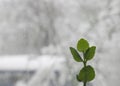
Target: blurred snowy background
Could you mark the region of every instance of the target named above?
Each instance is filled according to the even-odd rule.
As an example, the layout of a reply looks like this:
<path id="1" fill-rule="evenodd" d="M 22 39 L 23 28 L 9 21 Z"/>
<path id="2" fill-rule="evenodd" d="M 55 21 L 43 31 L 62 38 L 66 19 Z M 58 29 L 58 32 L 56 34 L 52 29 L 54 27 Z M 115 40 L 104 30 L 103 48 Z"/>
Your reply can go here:
<path id="1" fill-rule="evenodd" d="M 79 73 L 79 68 L 81 68 L 81 64 L 75 62 L 72 57 L 69 50 L 69 46 L 75 46 L 78 40 L 83 37 L 89 41 L 91 45 L 97 45 L 97 52 L 95 56 L 94 60 L 91 64 L 95 67 L 96 73 L 96 77 L 94 81 L 88 83 L 88 86 L 120 86 L 120 68 L 119 70 L 120 62 L 120 32 L 120 0 L 0 0 L 0 86 L 82 86 L 82 83 L 77 83 L 75 74 Z"/>

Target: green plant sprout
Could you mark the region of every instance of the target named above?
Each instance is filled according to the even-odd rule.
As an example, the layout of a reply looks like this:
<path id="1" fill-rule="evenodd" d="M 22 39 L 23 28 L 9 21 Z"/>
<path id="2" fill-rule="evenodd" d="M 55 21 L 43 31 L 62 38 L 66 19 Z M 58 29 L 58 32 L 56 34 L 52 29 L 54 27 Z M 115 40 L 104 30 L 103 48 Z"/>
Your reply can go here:
<path id="1" fill-rule="evenodd" d="M 77 45 L 77 49 L 76 49 L 72 47 L 70 47 L 70 50 L 73 57 L 76 62 L 82 62 L 84 66 L 83 67 L 80 71 L 79 74 L 76 75 L 76 79 L 80 82 L 83 82 L 83 86 L 86 86 L 86 83 L 92 81 L 95 77 L 95 72 L 93 67 L 89 65 L 87 65 L 87 62 L 92 59 L 93 59 L 94 55 L 95 55 L 96 47 L 97 46 L 91 46 L 90 48 L 88 41 L 82 38 L 78 41 Z M 82 57 L 80 54 L 78 53 L 82 53 Z"/>

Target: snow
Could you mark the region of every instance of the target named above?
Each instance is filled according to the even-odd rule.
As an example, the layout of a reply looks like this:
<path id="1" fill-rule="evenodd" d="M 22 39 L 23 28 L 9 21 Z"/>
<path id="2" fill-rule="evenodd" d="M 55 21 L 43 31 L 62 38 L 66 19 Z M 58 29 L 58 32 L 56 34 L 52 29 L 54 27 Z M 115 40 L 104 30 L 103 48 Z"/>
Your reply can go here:
<path id="1" fill-rule="evenodd" d="M 31 56 L 33 57 L 29 56 L 25 55 L 26 56 L 22 55 L 16 56 L 18 55 L 14 56 L 0 56 L 0 70 L 7 70 L 5 71 L 10 70 L 14 71 L 13 70 L 15 71 L 16 69 L 16 71 L 21 70 L 37 70 L 39 68 L 45 67 L 45 68 L 50 66 L 51 65 L 56 61 L 61 61 L 65 59 L 61 58 L 55 58 L 58 56 L 51 56 L 47 55 L 39 56 L 35 57 L 37 56 Z"/>

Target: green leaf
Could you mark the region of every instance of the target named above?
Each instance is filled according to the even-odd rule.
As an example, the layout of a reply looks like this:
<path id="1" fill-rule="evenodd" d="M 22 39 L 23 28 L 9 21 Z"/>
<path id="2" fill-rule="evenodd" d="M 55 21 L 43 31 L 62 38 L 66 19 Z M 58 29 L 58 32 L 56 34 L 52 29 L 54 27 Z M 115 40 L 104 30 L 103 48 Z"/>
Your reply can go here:
<path id="1" fill-rule="evenodd" d="M 70 50 L 75 61 L 80 62 L 82 62 L 83 61 L 81 57 L 75 48 L 71 47 L 70 46 Z"/>
<path id="2" fill-rule="evenodd" d="M 80 78 L 79 80 L 79 75 L 76 75 L 76 77 L 77 81 L 81 82 Z"/>
<path id="3" fill-rule="evenodd" d="M 93 68 L 89 65 L 81 69 L 80 73 L 79 74 L 79 78 L 78 76 L 79 80 L 80 80 L 84 82 L 88 82 L 93 80 L 95 77 L 95 72 Z"/>
<path id="4" fill-rule="evenodd" d="M 77 47 L 78 51 L 83 52 L 85 52 L 89 47 L 89 45 L 88 41 L 82 38 L 82 39 L 79 40 L 77 44 Z"/>
<path id="5" fill-rule="evenodd" d="M 85 55 L 84 55 L 86 60 L 90 60 L 94 57 L 96 49 L 96 48 L 97 47 L 93 46 L 91 47 L 86 51 Z"/>

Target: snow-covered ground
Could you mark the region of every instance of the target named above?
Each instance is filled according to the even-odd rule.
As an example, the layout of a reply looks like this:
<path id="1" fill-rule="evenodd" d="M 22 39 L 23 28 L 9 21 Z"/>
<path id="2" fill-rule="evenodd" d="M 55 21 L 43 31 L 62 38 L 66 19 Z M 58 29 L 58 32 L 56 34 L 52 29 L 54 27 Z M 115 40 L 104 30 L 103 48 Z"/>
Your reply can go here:
<path id="1" fill-rule="evenodd" d="M 63 60 L 64 62 L 65 58 L 62 57 L 62 59 L 60 55 L 58 59 L 57 57 L 59 56 L 51 56 L 47 55 L 39 56 L 31 55 L 33 56 L 25 55 L 13 55 L 11 56 L 0 56 L 0 70 L 8 71 L 11 70 L 9 71 L 13 70 L 11 71 L 24 70 L 22 71 L 27 70 L 38 70 L 40 67 L 42 70 L 43 66 L 45 68 L 49 67 L 48 68 L 56 62 L 56 63 Z M 48 63 L 50 64 L 47 64 Z"/>
<path id="2" fill-rule="evenodd" d="M 13 56 L 0 56 L 0 71 L 3 71 L 9 73 L 10 70 L 10 72 L 13 71 L 11 72 L 18 71 L 32 71 L 30 70 L 34 71 L 38 71 L 31 79 L 30 81 L 29 79 L 29 83 L 34 84 L 36 84 L 37 80 L 39 79 L 39 80 L 44 78 L 46 77 L 45 73 L 47 74 L 49 72 L 54 71 L 53 73 L 55 72 L 59 74 L 60 70 L 57 69 L 63 69 L 60 67 L 64 67 L 66 65 L 63 65 L 67 62 L 66 61 L 65 57 L 61 56 L 57 56 L 53 55 L 55 56 L 51 55 L 52 56 L 48 55 L 39 56 L 31 55 L 33 56 L 23 55 L 15 55 Z M 23 85 L 27 86 L 28 82 L 26 82 L 21 80 L 16 82 L 16 86 L 23 86 L 21 85 L 25 86 Z M 40 78 L 35 76 L 40 75 Z M 66 76 L 61 76 L 64 77 Z M 28 76 L 29 78 L 29 75 Z M 49 75 L 48 76 L 49 78 Z M 62 81 L 62 78 L 61 79 Z"/>

